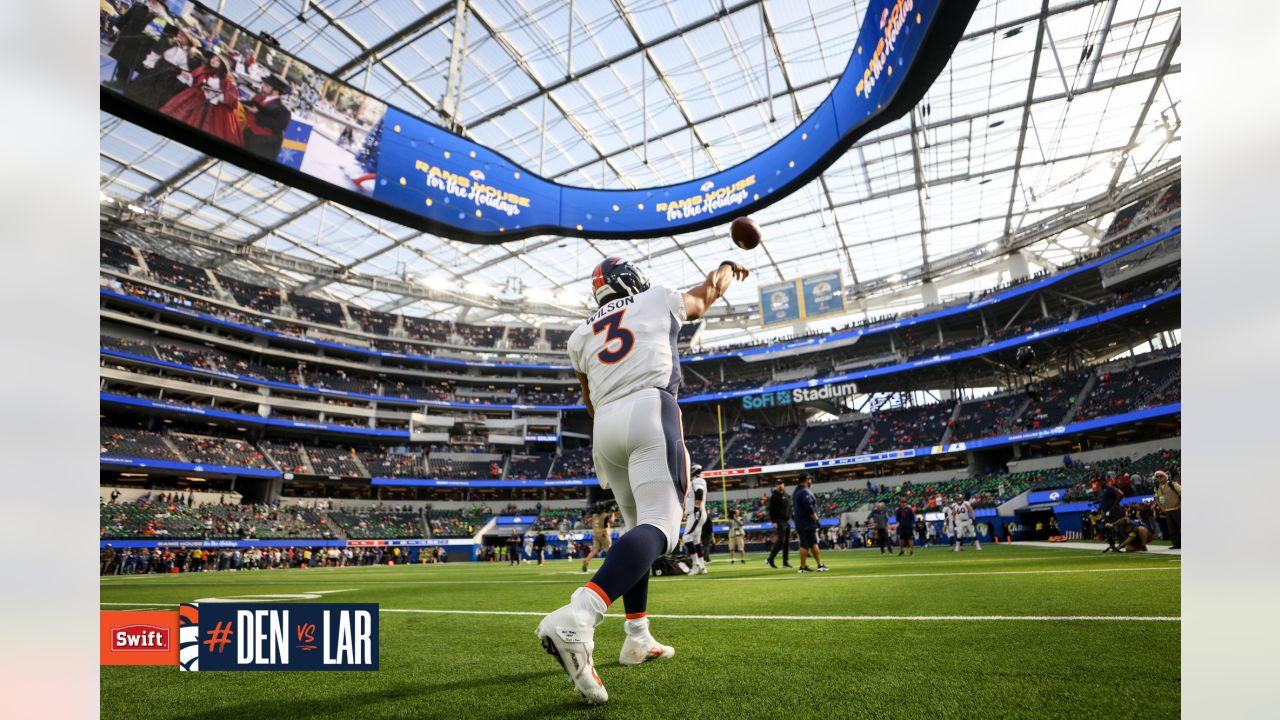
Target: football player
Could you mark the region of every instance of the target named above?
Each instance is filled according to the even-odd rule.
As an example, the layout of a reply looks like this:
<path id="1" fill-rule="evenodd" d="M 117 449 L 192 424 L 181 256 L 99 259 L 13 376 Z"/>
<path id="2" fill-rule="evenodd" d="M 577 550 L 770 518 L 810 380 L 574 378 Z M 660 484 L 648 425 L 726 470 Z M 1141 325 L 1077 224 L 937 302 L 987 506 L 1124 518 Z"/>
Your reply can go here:
<path id="1" fill-rule="evenodd" d="M 962 545 L 965 538 L 971 538 L 976 550 L 981 550 L 981 544 L 976 532 L 974 521 L 974 512 L 972 506 L 970 493 L 966 492 L 954 505 L 952 514 L 955 531 L 954 540 L 955 551 L 962 551 Z"/>
<path id="2" fill-rule="evenodd" d="M 593 459 L 601 488 L 611 489 L 628 528 L 613 545 L 605 561 L 589 582 L 572 594 L 570 602 L 541 619 L 535 633 L 544 649 L 557 658 L 578 692 L 592 704 L 606 702 L 609 696 L 593 665 L 594 632 L 612 603 L 622 597 L 626 614 L 625 639 L 618 661 L 624 666 L 673 657 L 675 649 L 657 642 L 650 633 L 647 605 L 649 571 L 657 558 L 672 551 L 678 543 L 682 510 L 689 483 L 689 458 L 683 439 L 680 408 L 675 399 L 682 379 L 676 338 L 682 324 L 703 317 L 715 301 L 725 295 L 733 281 L 747 279 L 749 270 L 729 260 L 722 263 L 698 286 L 686 292 L 652 286 L 636 266 L 616 258 L 606 258 L 592 272 L 592 292 L 599 306 L 569 337 L 568 354 L 583 392 L 583 402 L 593 419 Z"/>
<path id="3" fill-rule="evenodd" d="M 691 574 L 707 574 L 706 553 L 708 549 L 703 542 L 704 532 L 709 526 L 705 501 L 707 485 L 702 475 L 702 466 L 694 463 L 690 469 L 690 498 L 691 506 L 688 510 L 683 535 L 684 542 L 691 558 L 692 568 Z"/>

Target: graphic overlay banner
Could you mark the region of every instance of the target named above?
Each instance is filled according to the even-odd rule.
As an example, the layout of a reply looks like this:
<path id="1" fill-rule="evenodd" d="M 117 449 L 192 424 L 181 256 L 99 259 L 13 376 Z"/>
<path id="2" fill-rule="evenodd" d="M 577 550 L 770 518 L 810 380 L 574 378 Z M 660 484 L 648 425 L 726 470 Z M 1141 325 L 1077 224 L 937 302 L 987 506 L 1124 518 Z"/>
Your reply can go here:
<path id="1" fill-rule="evenodd" d="M 379 605 L 371 603 L 182 603 L 177 611 L 100 611 L 100 665 L 177 665 L 183 671 L 375 671 L 379 669 Z"/>
<path id="2" fill-rule="evenodd" d="M 293 670 L 326 671 L 377 671 L 379 659 L 377 604 L 319 603 L 204 603 L 181 605 L 180 612 L 182 621 L 180 658 L 182 671 L 270 671 Z"/>
<path id="3" fill-rule="evenodd" d="M 845 67 L 826 99 L 782 139 L 735 166 L 707 176 L 663 187 L 605 190 L 569 186 L 538 176 L 496 151 L 397 109 L 289 54 L 197 3 L 135 4 L 100 30 L 100 96 L 103 109 L 201 150 L 302 189 L 409 226 L 459 240 L 491 244 L 542 234 L 603 238 L 647 238 L 687 232 L 723 223 L 772 204 L 815 178 L 862 136 L 900 116 L 921 98 L 949 58 L 976 6 L 976 0 L 871 0 Z"/>
<path id="4" fill-rule="evenodd" d="M 803 316 L 797 283 L 792 281 L 759 287 L 761 322 L 763 326 L 796 322 L 800 321 Z"/>
<path id="5" fill-rule="evenodd" d="M 842 313 L 845 307 L 841 272 L 837 271 L 808 277 L 801 279 L 803 306 L 803 313 L 807 318 Z"/>

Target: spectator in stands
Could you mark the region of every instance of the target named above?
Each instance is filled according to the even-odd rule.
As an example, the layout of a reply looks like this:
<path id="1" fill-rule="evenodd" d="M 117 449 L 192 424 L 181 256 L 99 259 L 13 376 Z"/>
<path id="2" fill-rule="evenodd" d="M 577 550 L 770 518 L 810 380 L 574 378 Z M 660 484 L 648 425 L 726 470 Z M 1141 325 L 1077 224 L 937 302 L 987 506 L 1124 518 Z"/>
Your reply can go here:
<path id="1" fill-rule="evenodd" d="M 1157 503 L 1164 516 L 1168 531 L 1166 535 L 1171 542 L 1171 549 L 1180 549 L 1181 533 L 1180 513 L 1181 503 L 1181 487 L 1179 482 L 1171 480 L 1168 474 L 1163 469 L 1155 472 L 1154 477 L 1157 483 L 1156 498 Z"/>
<path id="2" fill-rule="evenodd" d="M 768 502 L 768 510 L 770 521 L 775 525 L 776 537 L 766 564 L 777 570 L 775 562 L 776 555 L 781 551 L 783 558 L 783 567 L 790 569 L 789 558 L 791 502 L 785 491 L 785 486 L 782 480 L 778 480 Z"/>

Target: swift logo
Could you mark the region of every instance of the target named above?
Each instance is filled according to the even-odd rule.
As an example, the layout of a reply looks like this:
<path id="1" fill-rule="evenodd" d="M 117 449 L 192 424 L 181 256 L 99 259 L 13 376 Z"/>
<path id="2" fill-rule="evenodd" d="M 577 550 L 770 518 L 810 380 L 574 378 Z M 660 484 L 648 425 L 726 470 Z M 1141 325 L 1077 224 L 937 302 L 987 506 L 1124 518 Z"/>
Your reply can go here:
<path id="1" fill-rule="evenodd" d="M 100 660 L 101 665 L 177 665 L 179 638 L 178 613 L 171 611 L 101 611 L 99 620 Z"/>
<path id="2" fill-rule="evenodd" d="M 139 624 L 111 628 L 111 651 L 168 651 L 170 647 L 170 634 L 169 629 L 153 625 Z"/>

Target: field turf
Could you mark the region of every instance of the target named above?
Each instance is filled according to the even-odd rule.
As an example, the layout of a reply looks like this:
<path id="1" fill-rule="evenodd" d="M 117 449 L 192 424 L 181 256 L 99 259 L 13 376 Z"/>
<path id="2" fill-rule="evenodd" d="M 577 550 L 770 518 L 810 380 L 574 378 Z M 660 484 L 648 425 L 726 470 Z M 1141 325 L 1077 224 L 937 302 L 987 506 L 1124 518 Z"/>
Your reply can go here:
<path id="1" fill-rule="evenodd" d="M 103 667 L 100 674 L 103 718 L 323 718 L 367 720 L 378 718 L 889 718 L 1140 717 L 1146 720 L 1178 717 L 1180 693 L 1180 561 L 1166 554 L 1119 555 L 1072 549 L 1003 545 L 958 553 L 935 547 L 901 559 L 865 549 L 824 553 L 831 573 L 804 575 L 766 568 L 760 555 L 733 567 L 719 555 L 706 576 L 650 579 L 650 608 L 654 636 L 678 650 L 673 659 L 631 668 L 616 664 L 622 636 L 620 601 L 597 630 L 595 659 L 611 698 L 606 707 L 586 707 L 555 660 L 543 652 L 532 634 L 539 618 L 532 614 L 462 614 L 415 612 L 424 610 L 544 613 L 557 608 L 588 576 L 572 572 L 581 562 L 551 561 L 545 566 L 485 564 L 265 571 L 103 578 L 101 586 L 102 609 L 161 609 L 186 600 L 338 590 L 322 601 L 381 603 L 380 671 L 372 673 L 180 673 L 176 667 Z"/>

